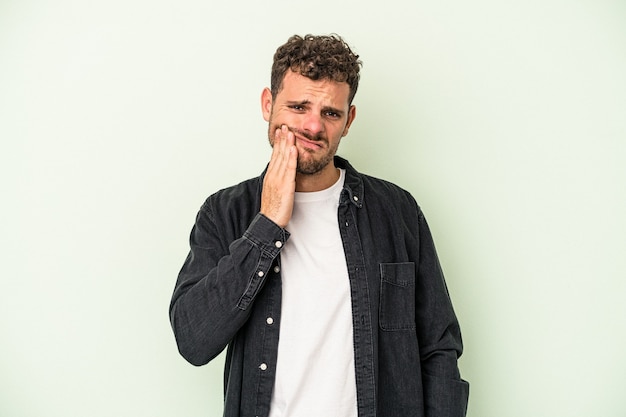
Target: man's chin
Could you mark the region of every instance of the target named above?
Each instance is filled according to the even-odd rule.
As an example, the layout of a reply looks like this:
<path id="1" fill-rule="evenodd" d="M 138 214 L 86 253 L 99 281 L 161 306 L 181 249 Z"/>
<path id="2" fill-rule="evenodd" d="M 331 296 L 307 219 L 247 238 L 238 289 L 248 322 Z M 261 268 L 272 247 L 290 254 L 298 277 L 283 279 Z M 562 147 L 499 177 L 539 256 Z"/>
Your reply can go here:
<path id="1" fill-rule="evenodd" d="M 304 175 L 314 175 L 318 174 L 326 168 L 328 164 L 332 162 L 332 158 L 328 160 L 304 160 L 299 157 L 296 169 L 297 173 Z"/>
<path id="2" fill-rule="evenodd" d="M 320 173 L 323 169 L 323 167 L 315 166 L 309 165 L 311 164 L 306 164 L 302 165 L 298 164 L 296 171 L 298 174 L 305 175 L 315 175 Z"/>

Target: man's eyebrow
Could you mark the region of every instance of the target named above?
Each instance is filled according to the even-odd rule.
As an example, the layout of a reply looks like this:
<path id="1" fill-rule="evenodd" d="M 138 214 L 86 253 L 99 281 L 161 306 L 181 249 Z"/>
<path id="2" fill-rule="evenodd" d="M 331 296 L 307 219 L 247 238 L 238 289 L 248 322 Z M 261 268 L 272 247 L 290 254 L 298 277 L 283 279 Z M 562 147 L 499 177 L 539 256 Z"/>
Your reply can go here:
<path id="1" fill-rule="evenodd" d="M 285 105 L 289 107 L 290 106 L 296 106 L 305 107 L 312 103 L 311 102 L 311 101 L 306 99 L 301 101 L 295 100 L 289 100 L 285 102 Z M 325 106 L 322 108 L 322 112 L 326 113 L 330 112 L 338 114 L 340 116 L 344 116 L 342 115 L 346 112 L 345 111 L 331 106 Z"/>
<path id="2" fill-rule="evenodd" d="M 300 101 L 294 100 L 292 100 L 285 103 L 289 106 L 295 105 L 304 106 L 305 106 L 311 103 L 310 100 L 304 100 Z"/>

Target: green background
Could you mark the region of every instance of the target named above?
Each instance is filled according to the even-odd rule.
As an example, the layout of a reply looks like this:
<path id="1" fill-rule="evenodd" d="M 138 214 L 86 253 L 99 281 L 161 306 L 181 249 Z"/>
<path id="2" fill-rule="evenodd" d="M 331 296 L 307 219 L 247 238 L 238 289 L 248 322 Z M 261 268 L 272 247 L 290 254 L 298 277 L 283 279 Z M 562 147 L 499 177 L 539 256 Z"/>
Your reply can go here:
<path id="1" fill-rule="evenodd" d="M 621 1 L 461 1 L 242 2 L 117 0 L 72 1 L 1 0 L 0 5 L 0 177 L 2 201 L 0 229 L 0 415 L 10 417 L 221 416 L 222 358 L 197 369 L 179 357 L 168 322 L 168 305 L 175 278 L 187 252 L 187 237 L 199 206 L 210 193 L 260 173 L 271 154 L 260 110 L 260 92 L 268 83 L 273 50 L 292 34 L 340 32 L 365 61 L 357 99 L 357 119 L 339 151 L 362 171 L 394 181 L 413 193 L 429 219 L 463 332 L 466 350 L 459 363 L 464 377 L 471 382 L 469 417 L 620 417 L 626 414 L 625 304 L 626 280 L 626 4 Z"/>

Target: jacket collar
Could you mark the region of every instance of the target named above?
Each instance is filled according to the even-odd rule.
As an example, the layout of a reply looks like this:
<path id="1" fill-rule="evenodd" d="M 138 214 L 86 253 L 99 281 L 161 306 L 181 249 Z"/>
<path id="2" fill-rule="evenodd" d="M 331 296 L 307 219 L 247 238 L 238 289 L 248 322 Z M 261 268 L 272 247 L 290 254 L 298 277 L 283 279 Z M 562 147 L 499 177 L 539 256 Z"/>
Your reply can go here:
<path id="1" fill-rule="evenodd" d="M 340 198 L 340 205 L 349 202 L 359 208 L 363 208 L 364 196 L 364 190 L 363 181 L 360 173 L 354 169 L 350 163 L 345 159 L 336 155 L 335 154 L 334 159 L 335 166 L 338 168 L 344 169 L 346 172 L 345 180 L 342 194 Z M 266 167 L 259 177 L 258 192 L 260 202 L 260 197 L 262 190 L 263 181 L 267 170 L 267 165 Z"/>
<path id="2" fill-rule="evenodd" d="M 359 208 L 363 208 L 364 196 L 364 192 L 363 181 L 360 173 L 354 169 L 348 161 L 338 156 L 334 156 L 334 161 L 337 168 L 345 169 L 346 173 L 344 185 L 344 192 L 343 192 L 340 200 L 340 204 L 344 204 L 347 200 Z"/>

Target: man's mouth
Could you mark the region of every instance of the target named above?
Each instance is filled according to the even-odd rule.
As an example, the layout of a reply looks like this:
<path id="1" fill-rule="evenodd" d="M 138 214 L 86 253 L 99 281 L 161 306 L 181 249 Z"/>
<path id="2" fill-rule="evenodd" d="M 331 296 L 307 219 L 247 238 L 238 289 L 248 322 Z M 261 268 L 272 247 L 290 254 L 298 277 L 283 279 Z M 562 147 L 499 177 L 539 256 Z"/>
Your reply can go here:
<path id="1" fill-rule="evenodd" d="M 321 140 L 312 140 L 300 135 L 296 134 L 295 137 L 296 139 L 296 143 L 306 149 L 317 150 L 322 148 L 323 146 L 323 141 Z"/>
<path id="2" fill-rule="evenodd" d="M 308 134 L 305 132 L 298 130 L 300 129 L 289 128 L 293 133 L 296 140 L 296 144 L 300 144 L 303 148 L 313 150 L 318 150 L 324 147 L 326 142 L 324 138 L 320 136 L 313 137 L 313 135 Z"/>

